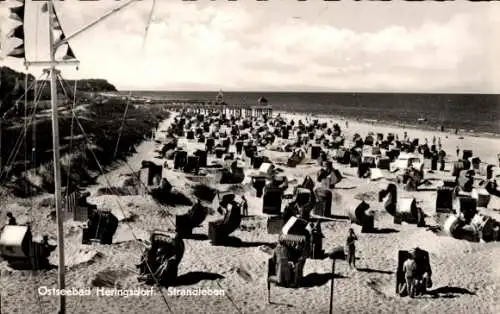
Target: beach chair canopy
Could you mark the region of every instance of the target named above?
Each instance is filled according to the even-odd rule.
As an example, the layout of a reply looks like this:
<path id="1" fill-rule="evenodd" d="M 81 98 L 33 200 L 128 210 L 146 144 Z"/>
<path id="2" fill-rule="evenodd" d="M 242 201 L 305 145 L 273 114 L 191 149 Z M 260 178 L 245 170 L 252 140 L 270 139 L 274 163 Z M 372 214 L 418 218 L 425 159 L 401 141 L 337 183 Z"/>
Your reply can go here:
<path id="1" fill-rule="evenodd" d="M 274 165 L 270 164 L 272 163 L 267 163 L 265 162 L 260 166 L 259 171 L 260 173 L 269 174 L 271 174 L 274 169 Z"/>
<path id="2" fill-rule="evenodd" d="M 28 226 L 18 226 L 8 225 L 4 227 L 0 236 L 0 254 L 5 257 L 27 257 L 29 253 L 29 247 L 31 239 L 31 234 L 29 230 Z"/>
<path id="3" fill-rule="evenodd" d="M 416 200 L 415 198 L 401 198 L 398 203 L 398 209 L 400 213 L 406 213 L 415 214 L 416 209 L 417 205 Z"/>

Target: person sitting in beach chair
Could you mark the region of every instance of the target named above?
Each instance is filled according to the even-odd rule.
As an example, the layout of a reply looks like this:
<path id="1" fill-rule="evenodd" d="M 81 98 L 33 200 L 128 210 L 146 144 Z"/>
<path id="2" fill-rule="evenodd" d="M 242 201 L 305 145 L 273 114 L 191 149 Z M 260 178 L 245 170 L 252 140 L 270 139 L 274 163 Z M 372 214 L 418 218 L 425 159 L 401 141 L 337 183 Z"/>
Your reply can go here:
<path id="1" fill-rule="evenodd" d="M 150 247 L 146 248 L 141 258 L 140 263 L 136 265 L 140 272 L 139 280 L 144 281 L 148 284 L 157 283 L 164 285 L 168 285 L 177 278 L 178 266 L 183 257 L 185 248 L 183 240 L 178 235 L 174 233 L 158 230 L 154 230 L 151 236 L 151 243 Z"/>
<path id="2" fill-rule="evenodd" d="M 268 276 L 267 280 L 268 296 L 268 302 L 270 298 L 270 291 L 271 283 L 276 284 L 274 285 L 290 288 L 298 288 L 303 278 L 303 271 L 307 257 L 307 245 L 305 236 L 291 235 L 281 235 L 278 241 L 278 244 L 274 250 L 273 255 L 268 261 Z"/>
<path id="3" fill-rule="evenodd" d="M 17 225 L 17 222 L 15 218 L 11 212 L 8 212 L 6 216 L 8 217 L 8 223 L 6 224 L 11 225 Z"/>
<path id="4" fill-rule="evenodd" d="M 173 265 L 176 260 L 176 256 L 174 255 L 168 254 L 167 250 L 164 248 L 160 248 L 157 252 L 156 261 L 155 261 L 158 266 L 155 273 L 154 274 L 155 277 L 159 279 L 160 283 L 165 280 L 164 279 L 168 278 L 169 272 Z"/>

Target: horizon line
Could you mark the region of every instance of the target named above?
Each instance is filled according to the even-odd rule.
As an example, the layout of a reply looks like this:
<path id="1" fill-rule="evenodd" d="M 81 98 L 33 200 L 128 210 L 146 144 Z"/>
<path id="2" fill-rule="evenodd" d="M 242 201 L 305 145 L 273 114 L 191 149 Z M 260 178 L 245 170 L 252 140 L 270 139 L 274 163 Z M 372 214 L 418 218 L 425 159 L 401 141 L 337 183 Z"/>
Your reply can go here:
<path id="1" fill-rule="evenodd" d="M 500 96 L 500 93 L 486 92 L 460 92 L 454 91 L 450 92 L 442 91 L 409 91 L 387 90 L 368 91 L 366 90 L 351 91 L 333 90 L 329 91 L 323 90 L 264 90 L 266 89 L 258 90 L 254 89 L 242 90 L 222 90 L 223 93 L 290 93 L 288 94 L 297 93 L 313 94 L 326 93 L 336 94 L 334 93 L 343 94 L 348 94 L 352 93 L 359 94 L 429 94 L 474 95 L 493 95 Z M 221 89 L 213 90 L 205 90 L 173 89 L 117 89 L 118 92 L 164 92 L 187 93 L 218 93 Z"/>

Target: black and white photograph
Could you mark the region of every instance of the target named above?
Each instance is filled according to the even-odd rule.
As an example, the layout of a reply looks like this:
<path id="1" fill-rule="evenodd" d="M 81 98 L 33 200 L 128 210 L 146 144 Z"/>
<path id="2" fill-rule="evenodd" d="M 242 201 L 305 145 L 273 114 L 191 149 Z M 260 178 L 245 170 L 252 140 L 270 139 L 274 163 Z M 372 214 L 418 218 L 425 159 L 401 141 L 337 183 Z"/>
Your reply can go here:
<path id="1" fill-rule="evenodd" d="M 500 314 L 500 67 L 500 2 L 491 1 L 151 0 L 0 0 L 0 314 L 113 314 L 117 313 L 156 314 L 234 313 L 255 314 L 353 313 Z"/>

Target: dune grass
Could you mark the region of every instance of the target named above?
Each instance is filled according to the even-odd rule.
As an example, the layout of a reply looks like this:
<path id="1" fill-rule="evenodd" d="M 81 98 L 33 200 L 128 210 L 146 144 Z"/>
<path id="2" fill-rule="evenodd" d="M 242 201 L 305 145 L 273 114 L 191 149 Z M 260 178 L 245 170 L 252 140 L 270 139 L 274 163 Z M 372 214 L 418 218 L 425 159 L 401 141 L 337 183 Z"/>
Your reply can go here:
<path id="1" fill-rule="evenodd" d="M 131 149 L 138 144 L 163 120 L 169 117 L 169 112 L 161 105 L 129 105 L 126 117 L 123 119 L 127 104 L 125 100 L 108 98 L 105 102 L 93 103 L 86 106 L 80 106 L 76 111 L 77 119 L 73 119 L 70 110 L 62 109 L 59 115 L 59 124 L 61 155 L 62 181 L 63 187 L 70 183 L 71 187 L 90 184 L 95 176 L 100 173 L 100 165 L 105 169 L 116 161 L 125 159 L 130 153 Z M 19 120 L 11 120 L 2 125 L 2 146 L 0 152 L 2 160 L 3 175 L 1 179 L 3 187 L 8 182 L 24 176 L 25 168 L 29 168 L 30 178 L 37 177 L 42 179 L 36 185 L 44 191 L 53 192 L 54 187 L 52 161 L 52 122 L 49 114 L 39 113 L 33 126 L 28 127 L 26 138 L 16 147 L 17 140 L 24 129 L 24 122 Z M 34 142 L 36 150 L 32 151 Z M 15 158 L 8 160 L 13 154 Z M 9 173 L 5 174 L 7 168 Z"/>

